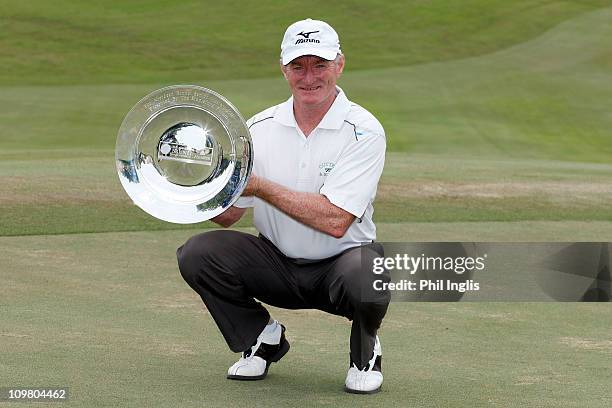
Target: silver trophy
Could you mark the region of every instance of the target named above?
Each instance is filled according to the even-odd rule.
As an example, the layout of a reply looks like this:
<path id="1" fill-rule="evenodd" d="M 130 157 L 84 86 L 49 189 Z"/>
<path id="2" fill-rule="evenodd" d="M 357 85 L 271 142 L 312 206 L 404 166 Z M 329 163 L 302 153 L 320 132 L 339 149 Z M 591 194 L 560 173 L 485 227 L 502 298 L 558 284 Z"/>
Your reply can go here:
<path id="1" fill-rule="evenodd" d="M 143 98 L 129 111 L 119 130 L 116 145 L 116 166 L 121 184 L 134 203 L 146 212 L 159 219 L 173 223 L 186 224 L 201 222 L 221 214 L 237 200 L 245 187 L 252 168 L 252 143 L 248 127 L 237 109 L 225 98 L 212 90 L 192 85 L 177 85 L 156 90 Z"/>

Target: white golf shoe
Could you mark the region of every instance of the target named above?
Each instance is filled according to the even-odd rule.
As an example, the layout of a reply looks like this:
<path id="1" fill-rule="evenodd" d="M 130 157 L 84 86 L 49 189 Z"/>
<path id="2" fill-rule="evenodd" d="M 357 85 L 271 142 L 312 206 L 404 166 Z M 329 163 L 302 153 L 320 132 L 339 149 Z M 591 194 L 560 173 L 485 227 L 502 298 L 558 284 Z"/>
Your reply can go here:
<path id="1" fill-rule="evenodd" d="M 351 365 L 348 371 L 345 383 L 345 391 L 350 393 L 361 394 L 372 394 L 380 391 L 383 380 L 383 376 L 381 371 L 382 359 L 382 350 L 378 336 L 376 338 L 373 352 L 373 356 L 363 369 L 359 370 L 351 360 Z"/>
<path id="2" fill-rule="evenodd" d="M 288 342 L 285 337 L 285 327 L 276 321 L 277 327 L 271 331 L 266 329 L 258 336 L 256 344 L 242 354 L 241 358 L 228 369 L 227 379 L 235 380 L 260 380 L 266 377 L 270 363 L 279 361 L 288 351 L 290 347 Z"/>

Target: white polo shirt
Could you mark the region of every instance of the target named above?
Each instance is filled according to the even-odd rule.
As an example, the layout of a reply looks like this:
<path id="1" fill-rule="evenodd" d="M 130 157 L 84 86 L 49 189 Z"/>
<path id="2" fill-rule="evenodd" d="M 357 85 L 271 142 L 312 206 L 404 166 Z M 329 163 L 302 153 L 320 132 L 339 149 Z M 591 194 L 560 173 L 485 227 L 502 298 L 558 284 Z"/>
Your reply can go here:
<path id="1" fill-rule="evenodd" d="M 339 93 L 331 107 L 317 127 L 306 138 L 297 124 L 293 112 L 293 97 L 282 103 L 257 114 L 247 121 L 253 141 L 254 161 L 253 173 L 296 191 L 319 193 L 327 197 L 331 203 L 353 214 L 356 218 L 343 237 L 337 239 L 296 221 L 261 199 L 252 197 L 242 197 L 235 203 L 237 207 L 254 207 L 254 222 L 256 229 L 273 243 L 289 258 L 320 259 L 335 255 L 346 249 L 373 241 L 376 237 L 376 229 L 372 219 L 374 199 L 384 164 L 386 141 L 383 128 L 373 115 L 363 108 L 349 101 L 342 90 L 338 88 Z"/>

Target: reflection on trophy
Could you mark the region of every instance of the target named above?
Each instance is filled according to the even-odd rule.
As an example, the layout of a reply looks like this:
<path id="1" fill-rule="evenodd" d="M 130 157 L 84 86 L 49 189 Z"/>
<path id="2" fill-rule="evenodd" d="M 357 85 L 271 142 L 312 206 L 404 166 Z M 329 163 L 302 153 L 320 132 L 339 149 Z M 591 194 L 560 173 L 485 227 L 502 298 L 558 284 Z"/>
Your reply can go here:
<path id="1" fill-rule="evenodd" d="M 116 162 L 119 178 L 124 188 L 135 204 L 154 217 L 170 222 L 184 224 L 201 222 L 221 214 L 237 200 L 245 187 L 252 168 L 252 142 L 246 123 L 236 108 L 222 96 L 208 89 L 192 85 L 182 86 L 178 85 L 160 89 L 146 96 L 130 110 L 119 129 L 116 146 Z"/>

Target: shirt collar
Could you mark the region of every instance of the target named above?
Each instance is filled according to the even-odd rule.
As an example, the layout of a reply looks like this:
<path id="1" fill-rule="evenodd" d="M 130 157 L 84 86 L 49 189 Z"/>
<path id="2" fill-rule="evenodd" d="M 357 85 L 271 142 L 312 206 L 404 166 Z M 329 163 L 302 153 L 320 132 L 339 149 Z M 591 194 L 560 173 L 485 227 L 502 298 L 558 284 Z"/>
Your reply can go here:
<path id="1" fill-rule="evenodd" d="M 332 105 L 316 128 L 335 129 L 340 129 L 342 126 L 350 110 L 350 103 L 343 90 L 337 86 L 336 88 L 338 93 Z M 286 126 L 297 127 L 293 111 L 293 95 L 288 100 L 280 105 L 274 114 L 274 119 L 278 122 Z"/>

